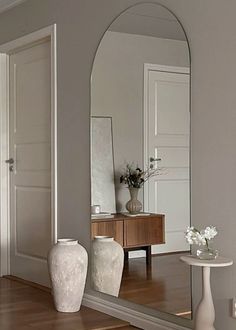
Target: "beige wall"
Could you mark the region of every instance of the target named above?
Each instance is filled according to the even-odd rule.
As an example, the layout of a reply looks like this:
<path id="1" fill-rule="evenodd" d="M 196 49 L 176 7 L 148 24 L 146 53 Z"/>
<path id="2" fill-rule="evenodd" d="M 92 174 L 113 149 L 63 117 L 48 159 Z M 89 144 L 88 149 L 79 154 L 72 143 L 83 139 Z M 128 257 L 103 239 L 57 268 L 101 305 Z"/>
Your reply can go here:
<path id="1" fill-rule="evenodd" d="M 192 56 L 192 215 L 193 223 L 199 227 L 211 223 L 219 228 L 219 236 L 216 242 L 221 254 L 235 259 L 236 251 L 235 235 L 236 229 L 236 147 L 236 43 L 235 39 L 236 23 L 235 17 L 236 9 L 236 0 L 158 0 L 158 2 L 166 6 L 174 12 L 184 25 L 189 39 Z M 59 236 L 78 236 L 82 244 L 89 248 L 89 213 L 90 203 L 89 138 L 90 76 L 94 55 L 100 39 L 108 26 L 115 17 L 129 6 L 139 2 L 139 0 L 29 0 L 20 6 L 0 15 L 0 43 L 6 42 L 55 22 L 58 24 L 58 136 L 59 150 L 58 154 Z M 212 271 L 212 287 L 214 294 L 216 309 L 216 329 L 235 330 L 236 320 L 230 317 L 229 299 L 236 294 L 236 265 L 230 268 Z M 200 293 L 197 280 L 194 284 L 194 297 L 198 297 Z"/>
<path id="2" fill-rule="evenodd" d="M 112 116 L 115 173 L 116 179 L 116 203 L 118 212 L 125 211 L 125 205 L 129 198 L 129 193 L 127 188 L 119 183 L 119 177 L 125 167 L 126 163 L 133 163 L 143 167 L 143 117 L 144 63 L 174 66 L 182 66 L 189 67 L 189 53 L 187 43 L 183 41 L 178 41 L 109 31 L 104 35 L 95 58 L 92 74 L 91 105 L 91 114 L 95 116 Z M 139 197 L 140 202 L 143 198 L 141 189 Z"/>

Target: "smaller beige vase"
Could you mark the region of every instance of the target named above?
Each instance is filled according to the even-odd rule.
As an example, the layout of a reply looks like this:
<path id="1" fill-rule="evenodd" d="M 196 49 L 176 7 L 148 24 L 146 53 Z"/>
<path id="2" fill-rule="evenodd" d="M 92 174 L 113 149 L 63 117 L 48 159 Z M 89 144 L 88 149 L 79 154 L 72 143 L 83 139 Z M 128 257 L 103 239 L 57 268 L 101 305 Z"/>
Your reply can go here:
<path id="1" fill-rule="evenodd" d="M 142 203 L 137 199 L 139 190 L 140 188 L 129 187 L 130 196 L 131 198 L 126 204 L 126 208 L 130 214 L 138 214 L 142 209 Z"/>
<path id="2" fill-rule="evenodd" d="M 124 252 L 122 247 L 112 237 L 104 236 L 95 236 L 92 242 L 91 251 L 91 285 L 94 290 L 108 294 L 113 296 L 118 297 L 120 288 L 124 263 Z"/>

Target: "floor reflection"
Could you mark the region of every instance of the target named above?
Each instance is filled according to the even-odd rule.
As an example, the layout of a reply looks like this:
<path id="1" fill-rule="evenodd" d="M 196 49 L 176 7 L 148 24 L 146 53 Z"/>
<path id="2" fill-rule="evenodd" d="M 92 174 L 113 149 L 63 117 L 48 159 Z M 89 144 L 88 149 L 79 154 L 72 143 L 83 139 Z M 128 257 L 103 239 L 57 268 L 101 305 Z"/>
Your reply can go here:
<path id="1" fill-rule="evenodd" d="M 152 256 L 152 266 L 146 266 L 146 258 L 141 258 L 129 259 L 129 261 L 125 263 L 121 285 L 119 297 L 133 302 L 139 304 L 145 305 L 154 309 L 181 316 L 187 318 L 191 318 L 191 293 L 190 268 L 179 260 L 180 256 L 184 255 L 184 253 L 176 253 L 176 254 Z"/>

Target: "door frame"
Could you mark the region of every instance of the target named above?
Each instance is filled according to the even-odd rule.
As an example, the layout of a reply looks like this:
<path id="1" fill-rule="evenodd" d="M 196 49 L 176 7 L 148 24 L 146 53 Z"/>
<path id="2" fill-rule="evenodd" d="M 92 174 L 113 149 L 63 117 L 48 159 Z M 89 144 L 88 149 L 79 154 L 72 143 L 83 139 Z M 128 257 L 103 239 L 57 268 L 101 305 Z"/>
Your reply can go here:
<path id="1" fill-rule="evenodd" d="M 9 176 L 9 170 L 5 160 L 9 158 L 9 58 L 10 54 L 17 50 L 39 42 L 41 40 L 48 38 L 50 39 L 51 49 L 51 168 L 52 172 L 51 179 L 51 205 L 52 241 L 55 243 L 57 239 L 57 59 L 56 28 L 56 24 L 44 28 L 4 44 L 0 45 L 0 276 L 9 275 L 10 273 L 10 191 L 9 187 L 10 183 Z"/>
<path id="2" fill-rule="evenodd" d="M 148 88 L 149 88 L 148 84 L 149 78 L 149 71 L 155 71 L 172 73 L 189 74 L 190 74 L 190 69 L 189 67 L 185 67 L 169 66 L 156 64 L 144 63 L 144 83 L 143 88 L 144 86 L 143 109 L 143 142 L 144 140 L 143 149 L 143 163 L 144 167 L 149 164 L 146 164 L 149 156 L 148 151 L 149 142 L 148 133 L 148 128 L 149 122 L 148 113 L 149 105 L 148 98 L 149 92 Z M 148 195 L 149 187 L 149 183 L 148 180 L 144 186 L 144 190 L 143 205 L 144 212 L 149 212 L 149 200 Z"/>

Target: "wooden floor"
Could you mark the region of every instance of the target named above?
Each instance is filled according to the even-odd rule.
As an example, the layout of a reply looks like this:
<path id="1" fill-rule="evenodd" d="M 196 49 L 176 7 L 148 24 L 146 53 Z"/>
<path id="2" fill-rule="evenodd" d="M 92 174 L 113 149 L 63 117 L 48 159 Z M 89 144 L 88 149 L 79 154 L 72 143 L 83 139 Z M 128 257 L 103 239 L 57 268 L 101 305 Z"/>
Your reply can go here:
<path id="1" fill-rule="evenodd" d="M 0 330 L 104 330 L 108 329 L 129 330 L 136 330 L 125 322 L 104 314 L 82 306 L 80 313 L 59 313 L 55 311 L 51 294 L 47 292 L 31 287 L 26 284 L 4 278 L 0 278 Z M 129 259 L 129 262 L 125 265 L 120 294 L 121 298 L 172 314 L 180 314 L 184 317 L 190 318 L 191 314 L 191 303 L 190 274 L 189 267 L 179 261 L 180 254 L 157 256 L 152 257 L 152 267 L 147 268 L 145 258 Z"/>
<path id="2" fill-rule="evenodd" d="M 144 305 L 148 307 L 187 318 L 191 318 L 191 293 L 190 270 L 189 266 L 183 263 L 179 260 L 180 256 L 185 254 L 177 254 L 153 256 L 152 259 L 152 267 L 147 268 L 145 258 L 141 258 L 129 259 L 129 262 L 125 264 L 119 297 L 135 303 Z"/>
<path id="3" fill-rule="evenodd" d="M 99 312 L 90 309 L 85 307 L 81 308 L 80 312 L 76 313 L 60 313 L 55 311 L 51 294 L 47 292 L 34 288 L 22 283 L 3 278 L 0 278 L 0 329 L 3 330 L 105 330 L 109 329 L 128 330 L 133 330 L 138 329 L 128 325 L 128 323 Z"/>

